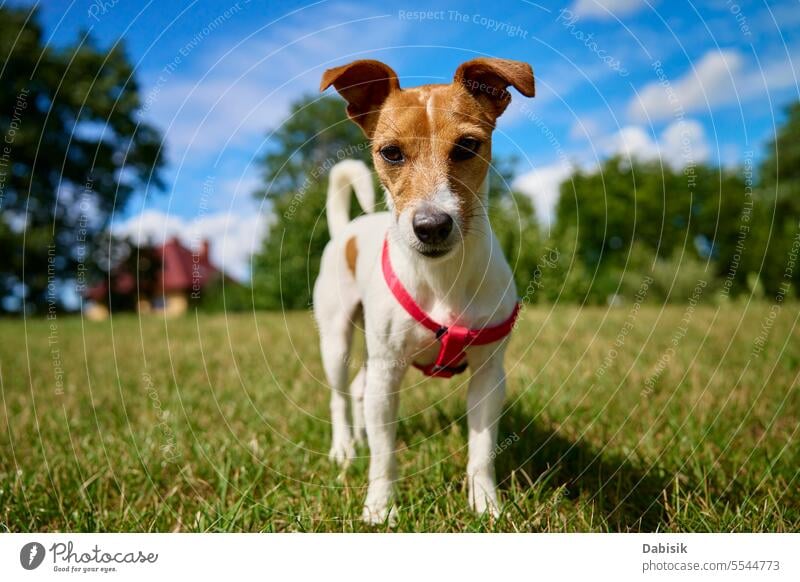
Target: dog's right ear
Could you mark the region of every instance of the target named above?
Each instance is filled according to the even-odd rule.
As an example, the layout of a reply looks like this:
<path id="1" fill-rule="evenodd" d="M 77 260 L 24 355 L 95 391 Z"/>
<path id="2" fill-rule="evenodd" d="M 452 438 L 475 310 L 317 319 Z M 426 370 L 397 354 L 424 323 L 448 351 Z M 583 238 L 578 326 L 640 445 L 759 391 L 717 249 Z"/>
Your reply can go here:
<path id="1" fill-rule="evenodd" d="M 511 85 L 526 97 L 533 97 L 535 93 L 535 85 L 533 71 L 530 65 L 524 62 L 495 58 L 476 58 L 459 66 L 454 77 L 454 82 L 463 86 L 479 100 L 484 106 L 494 120 L 504 112 L 511 100 L 511 96 L 506 89 Z"/>
<path id="2" fill-rule="evenodd" d="M 320 87 L 321 92 L 333 85 L 347 102 L 347 112 L 349 117 L 360 126 L 368 138 L 372 137 L 380 108 L 391 92 L 400 89 L 399 83 L 396 73 L 388 66 L 376 60 L 358 60 L 346 65 L 327 70 L 323 75 Z"/>

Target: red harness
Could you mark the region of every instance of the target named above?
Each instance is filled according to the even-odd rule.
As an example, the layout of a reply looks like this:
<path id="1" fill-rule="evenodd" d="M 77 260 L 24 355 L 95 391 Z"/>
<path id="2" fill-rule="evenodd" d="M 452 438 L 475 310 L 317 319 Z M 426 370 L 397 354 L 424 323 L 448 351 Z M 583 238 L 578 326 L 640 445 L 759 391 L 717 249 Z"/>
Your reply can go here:
<path id="1" fill-rule="evenodd" d="M 382 255 L 382 267 L 385 281 L 396 299 L 411 317 L 434 333 L 440 344 L 440 350 L 434 363 L 426 365 L 412 364 L 426 375 L 436 377 L 449 378 L 464 371 L 467 367 L 465 350 L 468 346 L 489 344 L 500 340 L 511 332 L 519 312 L 519 303 L 516 304 L 509 318 L 495 326 L 478 329 L 471 329 L 458 325 L 444 326 L 431 319 L 413 299 L 395 274 L 389 257 L 388 240 L 384 239 Z"/>

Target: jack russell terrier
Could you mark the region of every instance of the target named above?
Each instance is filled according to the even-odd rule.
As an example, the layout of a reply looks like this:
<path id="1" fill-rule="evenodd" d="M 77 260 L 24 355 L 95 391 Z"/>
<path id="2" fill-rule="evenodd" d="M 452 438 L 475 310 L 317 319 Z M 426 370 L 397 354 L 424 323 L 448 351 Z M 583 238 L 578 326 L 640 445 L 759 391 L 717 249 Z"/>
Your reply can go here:
<path id="1" fill-rule="evenodd" d="M 430 376 L 448 377 L 471 368 L 468 393 L 469 458 L 467 470 L 469 504 L 477 512 L 498 515 L 493 454 L 505 391 L 504 351 L 518 312 L 518 299 L 512 273 L 491 230 L 487 214 L 487 175 L 491 160 L 491 141 L 496 122 L 511 100 L 509 85 L 527 97 L 535 96 L 533 70 L 524 62 L 482 57 L 458 66 L 452 83 L 401 89 L 395 71 L 375 60 L 361 60 L 324 72 L 321 91 L 333 85 L 346 101 L 348 116 L 360 126 L 370 141 L 374 165 L 386 193 L 388 212 L 374 213 L 374 195 L 371 174 L 361 161 L 345 160 L 331 170 L 326 210 L 331 239 L 324 251 L 313 295 L 314 314 L 319 326 L 323 366 L 331 387 L 332 443 L 330 458 L 345 466 L 366 434 L 370 452 L 369 484 L 362 518 L 369 523 L 396 523 L 396 513 L 392 505 L 392 488 L 396 478 L 395 443 L 399 388 L 409 362 Z M 366 363 L 351 384 L 352 423 L 347 420 L 348 361 L 354 326 L 363 316 L 367 352 Z M 351 188 L 366 214 L 349 221 Z"/>

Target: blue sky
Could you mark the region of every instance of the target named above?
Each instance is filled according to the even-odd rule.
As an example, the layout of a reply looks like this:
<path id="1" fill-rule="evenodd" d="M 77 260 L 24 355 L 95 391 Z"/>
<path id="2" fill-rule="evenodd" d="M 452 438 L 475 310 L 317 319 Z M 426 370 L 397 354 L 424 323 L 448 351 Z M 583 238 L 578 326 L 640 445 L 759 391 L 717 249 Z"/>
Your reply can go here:
<path id="1" fill-rule="evenodd" d="M 695 161 L 734 166 L 753 154 L 757 159 L 783 117 L 783 107 L 799 97 L 798 75 L 793 65 L 800 57 L 800 3 L 796 0 L 770 3 L 721 0 L 703 2 L 618 0 L 575 0 L 563 3 L 505 2 L 421 2 L 367 3 L 324 1 L 314 3 L 213 0 L 201 2 L 134 2 L 129 0 L 53 1 L 39 6 L 48 41 L 58 46 L 73 41 L 80 29 L 89 29 L 102 46 L 110 46 L 121 38 L 134 65 L 145 103 L 144 118 L 161 129 L 167 141 L 167 193 L 144 192 L 113 222 L 121 232 L 144 233 L 151 239 L 178 233 L 189 241 L 210 237 L 214 258 L 236 277 L 247 278 L 249 252 L 261 242 L 270 212 L 250 196 L 259 186 L 257 161 L 270 146 L 268 132 L 281 124 L 293 99 L 316 91 L 323 70 L 361 57 L 383 60 L 398 72 L 403 86 L 449 81 L 459 63 L 483 55 L 528 61 L 535 70 L 537 97 L 529 101 L 518 95 L 497 126 L 495 153 L 519 157 L 517 187 L 533 197 L 543 223 L 548 221 L 560 181 L 576 166 L 589 169 L 612 153 L 661 160 L 678 167 Z"/>

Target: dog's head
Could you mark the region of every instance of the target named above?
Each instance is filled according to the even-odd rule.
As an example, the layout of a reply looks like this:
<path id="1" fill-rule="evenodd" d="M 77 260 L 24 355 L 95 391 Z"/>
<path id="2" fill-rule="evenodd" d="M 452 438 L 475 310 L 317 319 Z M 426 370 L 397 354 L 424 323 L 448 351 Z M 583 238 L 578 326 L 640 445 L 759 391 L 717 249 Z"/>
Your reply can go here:
<path id="1" fill-rule="evenodd" d="M 481 189 L 491 163 L 491 140 L 496 121 L 510 103 L 511 96 L 507 89 L 512 86 L 525 96 L 532 97 L 535 93 L 533 72 L 529 64 L 503 59 L 479 58 L 462 64 L 457 70 L 452 83 L 401 89 L 395 71 L 379 61 L 361 60 L 326 71 L 321 81 L 321 91 L 333 85 L 346 101 L 348 116 L 361 127 L 371 142 L 374 165 L 389 196 L 389 203 L 402 237 L 412 248 L 427 257 L 443 257 L 456 247 L 470 230 L 470 221 L 481 213 L 483 203 Z"/>

